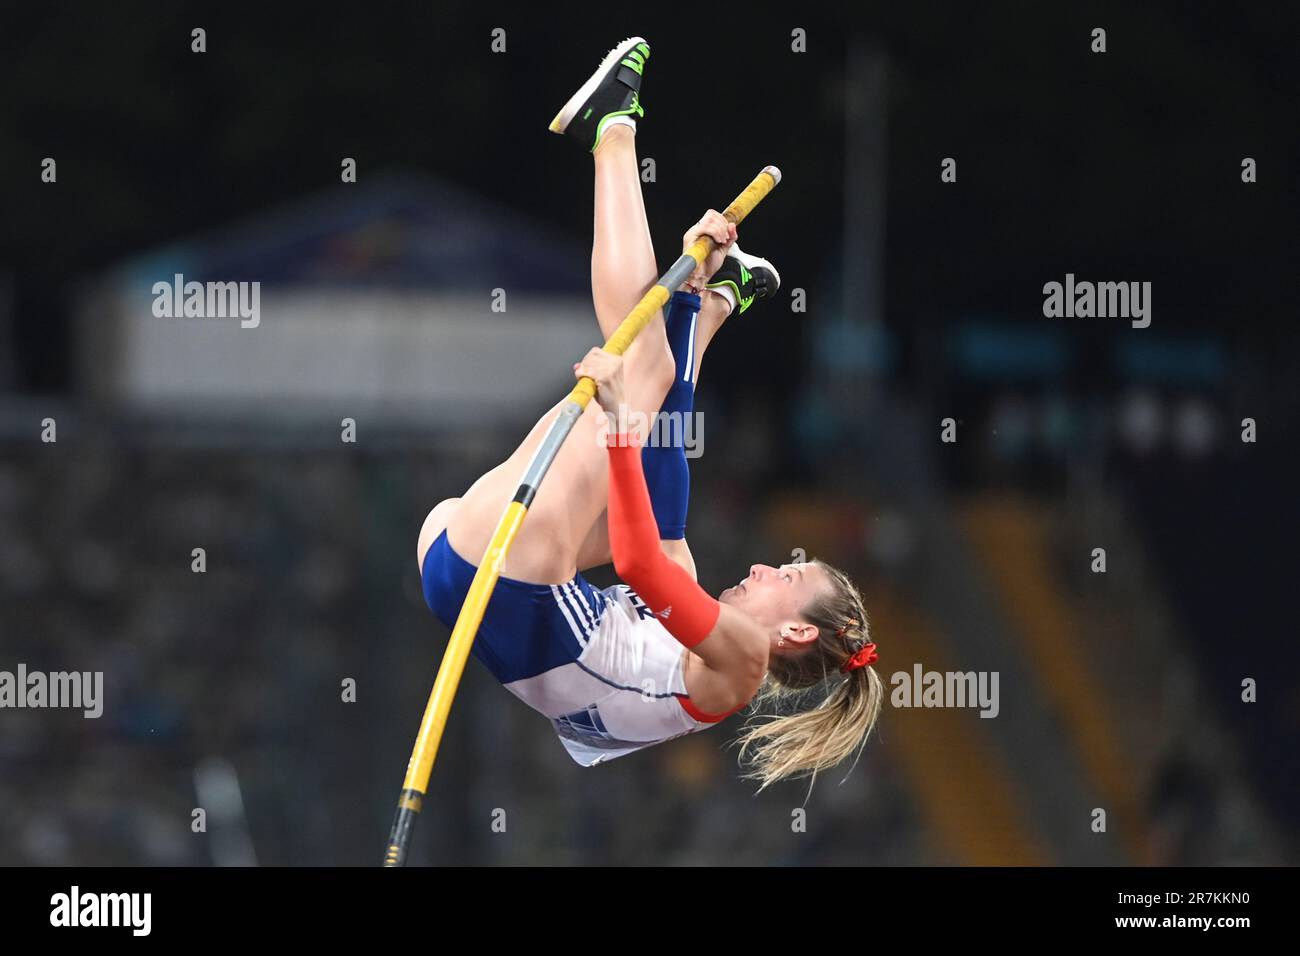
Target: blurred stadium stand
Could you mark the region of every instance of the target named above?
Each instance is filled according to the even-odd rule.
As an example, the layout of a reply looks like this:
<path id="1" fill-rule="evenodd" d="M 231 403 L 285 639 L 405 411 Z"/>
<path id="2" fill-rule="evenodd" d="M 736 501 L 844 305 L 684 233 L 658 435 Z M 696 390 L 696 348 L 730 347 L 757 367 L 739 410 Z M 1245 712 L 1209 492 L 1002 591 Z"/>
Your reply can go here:
<path id="1" fill-rule="evenodd" d="M 697 469 L 692 540 L 705 584 L 731 579 L 742 562 L 783 556 L 791 540 L 865 579 L 885 674 L 912 668 L 1001 670 L 1002 714 L 984 721 L 973 711 L 886 709 L 879 736 L 841 787 L 848 767 L 822 776 L 807 803 L 823 837 L 808 841 L 789 833 L 789 809 L 804 802 L 807 783 L 787 783 L 759 800 L 733 773 L 735 723 L 586 772 L 568 760 L 548 727 L 471 663 L 439 762 L 419 851 L 428 859 L 483 862 L 1168 863 L 1277 861 L 1278 839 L 1212 714 L 1196 704 L 1198 676 L 1173 638 L 1174 626 L 1151 595 L 1153 568 L 1099 580 L 1086 572 L 1086 543 L 1104 533 L 1113 554 L 1144 555 L 1117 504 L 1102 493 L 1089 497 L 1086 526 L 1057 502 L 981 494 L 952 504 L 922 488 L 907 499 L 857 498 L 756 487 L 747 477 L 746 428 L 717 428 Z M 264 863 L 370 863 L 446 634 L 423 607 L 414 558 L 414 532 L 431 501 L 471 483 L 509 436 L 425 430 L 355 447 L 325 448 L 319 436 L 285 427 L 265 447 L 179 446 L 158 429 L 53 411 L 60 419 L 60 444 L 34 447 L 10 434 L 0 447 L 1 568 L 10 654 L 44 668 L 104 669 L 111 706 L 99 722 L 68 715 L 7 718 L 0 741 L 6 766 L 0 862 L 209 863 L 215 839 L 188 833 L 196 767 L 209 756 L 227 759 L 238 774 L 257 860 Z M 462 825 L 495 807 L 515 815 L 506 836 Z M 1109 808 L 1113 839 L 1096 839 L 1081 823 L 1095 805 Z M 358 703 L 339 703 L 343 677 L 358 680 Z M 189 570 L 193 547 L 207 549 L 207 573 Z"/>
<path id="2" fill-rule="evenodd" d="M 368 415 L 385 420 L 455 421 L 469 414 L 486 421 L 518 422 L 519 408 L 558 388 L 572 360 L 590 341 L 587 250 L 573 240 L 477 196 L 431 178 L 390 174 L 286 206 L 228 228 L 141 254 L 109 270 L 84 288 L 77 326 L 79 380 L 88 398 L 137 414 L 248 419 L 273 408 L 277 423 L 297 416 Z M 260 325 L 244 329 L 236 318 L 158 318 L 153 313 L 155 282 L 175 283 L 175 275 L 187 282 L 261 282 Z M 503 290 L 495 309 L 485 306 L 485 290 Z"/>

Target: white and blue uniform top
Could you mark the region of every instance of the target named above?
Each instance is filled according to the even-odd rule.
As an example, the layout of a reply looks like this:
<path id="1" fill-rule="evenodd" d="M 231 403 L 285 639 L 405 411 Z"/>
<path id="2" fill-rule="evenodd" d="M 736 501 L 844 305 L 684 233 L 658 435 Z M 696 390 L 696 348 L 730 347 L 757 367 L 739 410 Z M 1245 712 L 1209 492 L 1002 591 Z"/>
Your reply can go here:
<path id="1" fill-rule="evenodd" d="M 621 584 L 598 590 L 580 574 L 564 584 L 533 584 L 500 576 L 473 646 L 473 653 L 508 690 L 549 720 L 570 756 L 582 766 L 593 766 L 673 738 L 710 728 L 724 716 L 701 713 L 690 701 L 683 677 L 687 651 L 629 586 Z M 425 557 L 422 574 L 426 602 L 447 627 L 452 628 L 476 569 L 450 547 L 444 530 Z"/>

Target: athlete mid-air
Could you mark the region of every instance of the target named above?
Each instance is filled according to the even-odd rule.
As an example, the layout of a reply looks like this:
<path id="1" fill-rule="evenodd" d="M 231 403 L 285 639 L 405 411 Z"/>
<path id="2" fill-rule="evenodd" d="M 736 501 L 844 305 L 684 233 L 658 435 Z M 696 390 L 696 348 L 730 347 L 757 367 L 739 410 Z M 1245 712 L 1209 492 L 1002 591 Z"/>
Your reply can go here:
<path id="1" fill-rule="evenodd" d="M 772 263 L 739 250 L 735 225 L 711 209 L 684 237 L 685 245 L 706 234 L 718 247 L 620 357 L 593 348 L 573 369 L 597 382 L 596 401 L 588 405 L 550 467 L 501 570 L 472 652 L 508 690 L 548 718 L 575 761 L 590 766 L 684 734 L 707 729 L 750 703 L 798 697 L 823 684 L 827 687 L 807 709 L 756 717 L 741 737 L 741 754 L 753 758 L 749 776 L 767 784 L 832 767 L 861 748 L 879 716 L 883 695 L 861 595 L 845 574 L 818 560 L 775 567 L 755 563 L 743 579 L 714 598 L 700 588 L 685 537 L 690 472 L 682 443 L 655 444 L 624 423 L 690 415 L 703 356 L 722 324 L 776 293 L 780 280 Z M 635 146 L 641 82 L 651 49 L 634 36 L 616 46 L 552 121 L 551 129 L 575 140 L 594 157 L 595 195 L 592 290 L 600 331 L 606 339 L 658 278 L 644 206 Z M 418 553 L 426 602 L 445 625 L 453 626 L 498 520 L 562 402 L 545 413 L 511 455 L 458 497 L 441 501 L 427 516 L 419 538 Z M 597 590 L 582 571 L 612 562 L 623 584 Z"/>

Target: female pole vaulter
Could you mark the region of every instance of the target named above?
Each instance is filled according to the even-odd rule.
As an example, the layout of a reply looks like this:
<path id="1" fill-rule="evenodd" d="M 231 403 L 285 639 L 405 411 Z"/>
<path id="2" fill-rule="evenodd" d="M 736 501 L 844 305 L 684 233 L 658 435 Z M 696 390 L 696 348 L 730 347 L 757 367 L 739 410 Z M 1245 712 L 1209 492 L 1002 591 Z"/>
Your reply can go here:
<path id="1" fill-rule="evenodd" d="M 820 698 L 806 709 L 757 717 L 740 738 L 742 758 L 752 758 L 745 776 L 767 785 L 833 767 L 862 747 L 879 717 L 884 695 L 861 595 L 844 573 L 819 560 L 775 566 L 753 564 L 743 579 L 714 598 L 700 588 L 685 537 L 690 474 L 683 443 L 660 444 L 618 428 L 625 421 L 690 416 L 703 355 L 722 323 L 775 294 L 780 278 L 769 261 L 740 252 L 735 226 L 711 209 L 683 238 L 687 247 L 701 234 L 714 238 L 718 248 L 620 357 L 594 348 L 573 370 L 596 380 L 598 392 L 559 451 L 510 550 L 473 645 L 473 654 L 512 693 L 550 720 L 564 747 L 578 763 L 589 767 L 673 738 L 707 729 L 749 704 Z M 659 275 L 644 208 L 635 145 L 641 82 L 651 48 L 635 36 L 616 46 L 554 119 L 550 128 L 579 142 L 594 158 L 595 198 L 592 286 L 598 324 L 606 339 Z M 447 627 L 453 626 L 493 529 L 563 401 L 545 412 L 515 451 L 458 497 L 442 501 L 428 514 L 419 537 L 418 554 L 426 602 Z M 624 584 L 597 590 L 581 572 L 612 561 Z"/>

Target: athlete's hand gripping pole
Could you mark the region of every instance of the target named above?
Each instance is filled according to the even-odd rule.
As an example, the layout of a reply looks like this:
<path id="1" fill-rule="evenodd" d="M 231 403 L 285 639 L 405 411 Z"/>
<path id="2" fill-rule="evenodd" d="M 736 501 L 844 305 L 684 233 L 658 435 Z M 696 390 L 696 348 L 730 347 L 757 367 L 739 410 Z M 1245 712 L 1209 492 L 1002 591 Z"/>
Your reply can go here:
<path id="1" fill-rule="evenodd" d="M 579 380 L 527 467 L 514 496 L 497 525 L 463 603 L 441 663 L 410 758 L 383 862 L 384 867 L 404 866 L 414 828 L 456 690 L 506 556 L 542 480 L 577 419 L 595 394 L 596 385 L 589 376 Z M 691 245 L 630 312 L 603 347 L 613 354 L 622 355 L 671 295 L 715 249 L 714 239 L 704 235 Z M 766 166 L 723 213 L 725 218 L 738 225 L 782 179 L 776 166 Z"/>

